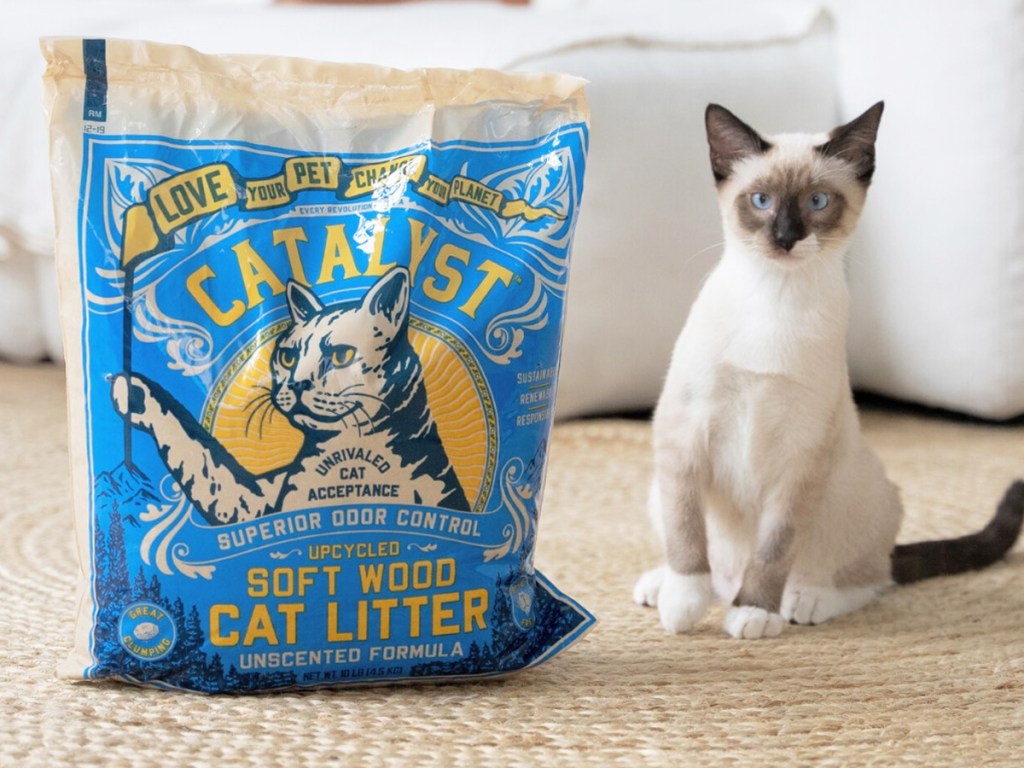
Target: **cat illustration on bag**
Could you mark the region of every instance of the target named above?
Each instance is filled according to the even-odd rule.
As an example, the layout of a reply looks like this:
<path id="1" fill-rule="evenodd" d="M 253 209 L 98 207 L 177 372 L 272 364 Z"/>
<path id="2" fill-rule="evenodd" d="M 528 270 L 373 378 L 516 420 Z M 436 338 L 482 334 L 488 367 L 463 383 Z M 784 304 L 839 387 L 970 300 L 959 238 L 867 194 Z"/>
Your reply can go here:
<path id="1" fill-rule="evenodd" d="M 117 412 L 156 440 L 162 460 L 188 498 L 210 524 L 219 525 L 248 521 L 286 509 L 299 509 L 331 503 L 378 501 L 421 504 L 468 512 L 470 505 L 446 452 L 430 409 L 421 362 L 408 337 L 410 290 L 409 270 L 398 266 L 379 279 L 361 300 L 324 305 L 310 289 L 291 281 L 286 292 L 293 325 L 278 338 L 270 362 L 272 403 L 304 437 L 294 461 L 285 467 L 259 475 L 246 470 L 176 399 L 155 382 L 139 374 L 118 374 L 112 380 L 112 398 Z"/>

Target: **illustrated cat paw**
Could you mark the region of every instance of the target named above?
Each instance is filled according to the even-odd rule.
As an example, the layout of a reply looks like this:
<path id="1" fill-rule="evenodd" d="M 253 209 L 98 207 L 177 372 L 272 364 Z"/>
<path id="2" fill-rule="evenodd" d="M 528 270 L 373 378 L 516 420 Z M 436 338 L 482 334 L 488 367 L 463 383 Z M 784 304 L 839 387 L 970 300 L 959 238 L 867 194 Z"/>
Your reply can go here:
<path id="1" fill-rule="evenodd" d="M 728 634 L 735 638 L 750 639 L 757 639 L 765 637 L 775 637 L 781 634 L 785 626 L 785 621 L 780 614 L 768 612 L 764 609 L 752 606 L 733 606 L 727 613 L 722 626 Z"/>
<path id="2" fill-rule="evenodd" d="M 115 409 L 120 416 L 127 417 L 131 414 L 133 423 L 140 423 L 140 415 L 146 411 L 146 403 L 152 396 L 145 384 L 137 377 L 124 374 L 117 374 L 111 381 L 111 395 Z"/>
<path id="3" fill-rule="evenodd" d="M 788 589 L 784 593 L 780 612 L 785 619 L 795 624 L 816 625 L 861 607 L 872 600 L 877 595 L 877 589 L 869 587 L 842 589 L 831 587 L 822 587 L 805 586 Z"/>
<path id="4" fill-rule="evenodd" d="M 711 600 L 711 583 L 709 574 L 687 575 L 679 574 L 666 566 L 662 568 L 661 581 L 656 597 L 656 601 L 662 626 L 669 633 L 676 634 L 690 631 L 704 615 Z"/>

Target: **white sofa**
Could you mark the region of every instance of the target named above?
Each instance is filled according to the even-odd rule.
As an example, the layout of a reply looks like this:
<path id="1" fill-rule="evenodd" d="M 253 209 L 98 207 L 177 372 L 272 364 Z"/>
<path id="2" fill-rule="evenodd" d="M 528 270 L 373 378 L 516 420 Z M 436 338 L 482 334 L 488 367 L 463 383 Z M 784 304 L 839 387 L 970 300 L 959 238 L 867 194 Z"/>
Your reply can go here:
<path id="1" fill-rule="evenodd" d="M 40 0 L 0 11 L 0 89 L 9 115 L 0 127 L 0 261 L 0 356 L 20 360 L 60 358 L 44 123 L 38 107 L 42 64 L 34 38 L 46 34 L 130 37 L 188 44 L 209 52 L 275 53 L 393 65 L 559 69 L 586 76 L 592 110 L 591 153 L 575 250 L 558 405 L 560 417 L 650 407 L 657 396 L 672 344 L 721 240 L 703 130 L 703 106 L 716 100 L 764 131 L 826 130 L 884 97 L 886 105 L 878 147 L 878 172 L 848 265 L 854 304 L 849 354 L 855 386 L 890 396 L 999 420 L 1024 412 L 1024 60 L 1024 7 L 1017 0 L 832 0 L 826 4 L 793 0 L 630 0 L 535 0 L 528 6 L 465 2 L 300 7 L 269 5 L 266 0 L 206 2 L 179 0 Z"/>

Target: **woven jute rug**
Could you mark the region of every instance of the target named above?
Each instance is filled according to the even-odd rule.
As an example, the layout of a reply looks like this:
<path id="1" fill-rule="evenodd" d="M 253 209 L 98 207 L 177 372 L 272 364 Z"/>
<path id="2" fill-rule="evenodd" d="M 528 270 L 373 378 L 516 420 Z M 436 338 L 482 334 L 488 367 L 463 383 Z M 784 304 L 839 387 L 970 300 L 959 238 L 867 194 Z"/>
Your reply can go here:
<path id="1" fill-rule="evenodd" d="M 1021 547 L 991 570 L 891 590 L 866 610 L 819 627 L 789 629 L 777 640 L 732 641 L 718 627 L 724 611 L 715 608 L 691 636 L 668 636 L 660 629 L 655 612 L 632 605 L 629 594 L 636 574 L 658 561 L 642 508 L 650 469 L 649 428 L 643 421 L 584 421 L 557 426 L 552 444 L 536 562 L 540 569 L 599 616 L 599 625 L 574 647 L 545 666 L 505 680 L 479 683 L 216 697 L 57 680 L 52 671 L 69 646 L 76 565 L 73 557 L 62 374 L 58 368 L 0 368 L 0 766 L 344 766 L 787 765 L 1021 765 L 1024 761 L 1024 558 Z M 980 425 L 933 416 L 867 409 L 863 427 L 902 489 L 908 512 L 901 540 L 959 535 L 982 525 L 1012 478 L 1024 475 L 1024 425 Z"/>

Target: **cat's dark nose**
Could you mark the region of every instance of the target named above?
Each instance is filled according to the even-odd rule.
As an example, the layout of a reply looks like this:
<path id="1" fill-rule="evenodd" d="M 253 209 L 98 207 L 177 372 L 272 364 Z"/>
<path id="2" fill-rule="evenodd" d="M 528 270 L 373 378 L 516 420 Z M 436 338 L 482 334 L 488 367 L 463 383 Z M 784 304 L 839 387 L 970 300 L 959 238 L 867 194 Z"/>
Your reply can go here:
<path id="1" fill-rule="evenodd" d="M 807 233 L 800 215 L 799 209 L 791 203 L 782 208 L 774 221 L 772 229 L 772 236 L 774 243 L 787 252 L 791 250 L 795 244 L 806 237 Z"/>
<path id="2" fill-rule="evenodd" d="M 796 237 L 788 233 L 779 233 L 774 236 L 774 243 L 788 253 L 794 246 L 801 238 Z"/>
<path id="3" fill-rule="evenodd" d="M 298 380 L 290 383 L 290 388 L 297 393 L 301 393 L 310 390 L 314 383 L 310 380 Z"/>

